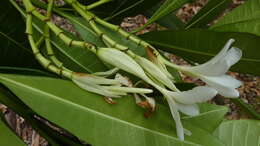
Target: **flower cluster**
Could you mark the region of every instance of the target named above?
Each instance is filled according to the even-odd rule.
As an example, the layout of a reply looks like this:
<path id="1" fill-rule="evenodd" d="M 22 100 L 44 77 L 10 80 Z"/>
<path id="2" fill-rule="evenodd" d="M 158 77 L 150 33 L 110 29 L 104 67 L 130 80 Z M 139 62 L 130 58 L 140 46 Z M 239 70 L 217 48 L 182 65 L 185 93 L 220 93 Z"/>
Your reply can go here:
<path id="1" fill-rule="evenodd" d="M 179 111 L 190 116 L 197 116 L 200 112 L 197 103 L 205 102 L 215 97 L 218 93 L 226 97 L 234 98 L 239 97 L 239 92 L 235 89 L 241 86 L 241 82 L 226 74 L 230 67 L 239 61 L 242 55 L 241 50 L 230 45 L 235 41 L 231 38 L 219 53 L 209 61 L 203 64 L 195 66 L 181 66 L 171 63 L 157 52 L 152 53 L 148 51 L 148 55 L 150 60 L 137 55 L 132 52 L 123 51 L 112 48 L 98 48 L 96 54 L 101 60 L 117 68 L 110 71 L 102 73 L 98 73 L 92 75 L 79 73 L 73 73 L 72 78 L 73 82 L 85 90 L 108 97 L 115 98 L 121 97 L 130 93 L 134 94 L 137 103 L 139 104 L 143 103 L 140 99 L 140 96 L 145 98 L 146 102 L 145 103 L 148 103 L 153 110 L 155 106 L 155 102 L 152 98 L 145 95 L 154 92 L 150 89 L 142 88 L 136 88 L 123 77 L 119 74 L 117 74 L 115 79 L 108 79 L 99 75 L 107 75 L 115 73 L 119 69 L 132 74 L 138 77 L 162 93 L 169 105 L 172 116 L 175 121 L 178 136 L 180 140 L 184 140 L 184 133 L 190 134 L 190 131 L 184 129 L 181 122 Z M 200 79 L 206 83 L 206 86 L 199 86 L 187 91 L 181 91 L 175 86 L 173 77 L 167 70 L 166 66 L 172 67 L 181 72 Z"/>
<path id="2" fill-rule="evenodd" d="M 185 131 L 182 125 L 180 118 L 179 111 L 187 115 L 194 116 L 199 115 L 199 109 L 196 103 L 204 102 L 211 99 L 218 93 L 226 97 L 234 98 L 239 97 L 239 92 L 235 89 L 241 86 L 241 82 L 235 79 L 230 76 L 225 74 L 229 69 L 233 65 L 238 62 L 242 55 L 242 53 L 240 49 L 234 47 L 230 47 L 234 40 L 230 39 L 221 51 L 214 57 L 209 61 L 203 64 L 191 67 L 187 66 L 180 66 L 172 63 L 167 60 L 159 54 L 156 56 L 154 56 L 149 60 L 143 57 L 137 55 L 131 52 L 130 53 L 121 51 L 113 48 L 99 48 L 97 51 L 97 56 L 103 61 L 118 68 L 134 75 L 140 78 L 144 81 L 152 86 L 162 93 L 168 102 L 173 119 L 175 120 L 177 132 L 179 139 L 184 140 L 184 135 Z M 174 84 L 173 76 L 167 71 L 166 66 L 172 67 L 176 69 L 181 72 L 185 73 L 193 77 L 199 78 L 207 84 L 206 86 L 199 86 L 187 91 L 179 91 Z M 111 89 L 105 88 L 106 90 L 99 91 L 99 94 L 112 96 L 110 95 L 120 95 Z M 145 89 L 140 89 L 139 93 L 143 95 L 145 94 L 145 91 L 140 91 Z M 117 83 L 111 82 L 106 82 L 109 84 L 115 84 Z M 80 85 L 80 78 L 76 83 Z M 106 94 L 103 92 L 107 92 Z"/>

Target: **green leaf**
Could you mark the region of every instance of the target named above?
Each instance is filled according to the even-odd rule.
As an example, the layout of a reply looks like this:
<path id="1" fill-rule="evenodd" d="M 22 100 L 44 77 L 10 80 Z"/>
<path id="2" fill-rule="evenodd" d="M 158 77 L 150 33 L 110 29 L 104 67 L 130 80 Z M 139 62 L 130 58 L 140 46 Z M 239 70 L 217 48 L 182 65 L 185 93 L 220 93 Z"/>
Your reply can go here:
<path id="1" fill-rule="evenodd" d="M 143 29 L 149 25 L 150 24 L 167 15 L 181 7 L 182 5 L 190 1 L 191 0 L 169 0 L 165 1 L 162 5 L 153 15 L 148 21 L 146 24 L 139 28 L 134 31 L 135 32 L 137 32 Z"/>
<path id="2" fill-rule="evenodd" d="M 13 74 L 31 75 L 40 76 L 56 77 L 57 77 L 56 75 L 40 70 L 31 68 L 19 67 L 12 67 L 4 66 L 0 66 L 0 73 Z"/>
<path id="3" fill-rule="evenodd" d="M 160 2 L 161 1 L 155 0 L 111 0 L 111 1 L 105 4 L 101 5 L 97 7 L 92 10 L 95 14 L 102 18 L 106 17 L 105 19 L 110 21 L 112 23 L 116 24 L 120 24 L 123 18 L 133 16 L 140 14 L 149 9 L 153 6 Z M 95 1 L 91 0 L 93 1 L 80 0 L 81 3 L 85 5 L 90 4 Z"/>
<path id="4" fill-rule="evenodd" d="M 137 15 L 143 13 L 148 10 L 152 8 L 152 7 L 160 2 L 161 1 L 155 0 L 117 0 L 118 2 L 119 3 L 126 2 L 122 5 L 121 3 L 121 7 L 116 9 L 112 5 L 108 3 L 106 7 L 104 4 L 104 7 L 99 9 L 100 10 L 105 9 L 103 8 L 108 8 L 108 6 L 109 4 L 110 9 L 108 9 L 109 13 L 112 9 L 113 10 L 109 17 L 106 18 L 106 20 L 108 20 L 112 23 L 116 24 L 120 24 L 121 23 L 123 18 Z"/>
<path id="5" fill-rule="evenodd" d="M 197 126 L 209 132 L 209 133 L 213 133 L 215 130 L 217 128 L 224 118 L 225 114 L 228 112 L 228 108 L 223 106 L 219 106 L 210 104 L 199 104 L 201 114 L 197 116 L 193 117 L 186 117 L 182 118 L 183 121 L 187 121 L 192 123 L 192 124 Z"/>
<path id="6" fill-rule="evenodd" d="M 184 28 L 185 24 L 174 14 L 170 13 L 170 14 L 164 16 L 156 21 L 156 22 L 162 26 L 167 28 L 170 29 L 177 29 Z M 145 12 L 145 15 L 150 18 L 156 11 L 160 6 L 160 4 L 157 5 Z"/>
<path id="7" fill-rule="evenodd" d="M 255 110 L 253 106 L 249 104 L 244 102 L 242 99 L 238 98 L 239 99 L 231 99 L 232 102 L 238 106 L 244 111 L 248 113 L 246 114 L 248 114 L 253 118 L 259 120 L 260 120 L 260 114 Z"/>
<path id="8" fill-rule="evenodd" d="M 209 0 L 207 4 L 189 21 L 185 28 L 187 29 L 190 28 L 195 28 L 206 27 L 210 21 L 214 20 L 221 12 L 223 12 L 232 1 L 233 0 Z"/>
<path id="9" fill-rule="evenodd" d="M 24 142 L 23 144 L 23 141 L 16 136 L 13 132 L 5 123 L 1 121 L 3 119 L 0 119 L 0 145 L 3 146 L 26 146 Z"/>
<path id="10" fill-rule="evenodd" d="M 259 26 L 260 22 L 260 1 L 258 0 L 251 0 L 247 1 L 242 5 L 232 11 L 218 21 L 218 23 L 217 23 L 211 27 L 212 30 L 230 32 L 245 32 L 253 34 L 260 36 L 260 30 Z"/>
<path id="11" fill-rule="evenodd" d="M 38 65 L 38 64 L 34 58 L 34 57 L 27 45 L 27 38 L 24 32 L 25 28 L 25 26 L 24 21 L 20 15 L 10 3 L 6 0 L 2 1 L 0 1 L 0 8 L 2 11 L 0 14 L 0 45 L 1 43 L 0 52 L 0 66 L 7 66 L 34 67 Z"/>
<path id="12" fill-rule="evenodd" d="M 4 104 L 6 106 L 24 119 L 25 119 L 26 123 L 27 123 L 43 137 L 52 145 L 54 146 L 63 145 L 68 145 L 79 146 L 79 142 L 74 141 L 69 138 L 62 135 L 57 131 L 53 129 L 41 121 L 35 118 L 35 116 L 36 114 L 26 105 L 17 97 L 13 94 L 7 89 L 1 85 L 0 86 L 0 103 Z"/>
<path id="13" fill-rule="evenodd" d="M 260 121 L 248 120 L 230 120 L 232 121 L 227 121 L 222 123 L 219 127 L 214 133 L 215 136 L 217 137 L 227 145 L 225 146 L 259 146 L 260 142 Z"/>
<path id="14" fill-rule="evenodd" d="M 220 146 L 224 145 L 201 128 L 193 126 L 191 122 L 183 121 L 184 127 L 192 131 L 192 136 L 186 136 L 186 141 L 179 141 L 176 137 L 174 125 L 169 109 L 163 106 L 158 105 L 155 113 L 148 119 L 143 116 L 141 108 L 135 105 L 134 98 L 126 97 L 119 99 L 117 105 L 111 105 L 105 102 L 101 96 L 87 92 L 77 87 L 71 82 L 63 80 L 44 77 L 33 77 L 13 75 L 8 75 L 0 74 L 0 81 L 6 86 L 25 103 L 32 108 L 35 112 L 51 121 L 52 122 L 66 129 L 81 139 L 86 141 L 93 145 L 99 146 L 104 145 L 122 146 L 127 144 L 132 145 L 139 146 L 175 145 L 192 146 L 197 144 L 215 146 Z M 61 113 L 66 113 L 66 116 L 61 116 Z"/>
<path id="15" fill-rule="evenodd" d="M 220 32 L 211 31 L 207 30 L 195 29 L 191 29 L 189 30 L 179 30 L 173 31 L 175 30 L 160 31 L 148 33 L 140 36 L 145 40 L 152 44 L 157 46 L 161 49 L 178 55 L 186 59 L 194 61 L 194 62 L 203 63 L 207 61 L 214 56 L 222 49 L 225 44 L 230 38 L 234 38 L 236 41 L 233 46 L 235 46 L 239 48 L 243 51 L 243 55 L 241 60 L 231 68 L 231 70 L 245 73 L 249 73 L 257 75 L 260 75 L 260 57 L 258 53 L 258 45 L 260 41 L 259 37 L 245 33 Z"/>

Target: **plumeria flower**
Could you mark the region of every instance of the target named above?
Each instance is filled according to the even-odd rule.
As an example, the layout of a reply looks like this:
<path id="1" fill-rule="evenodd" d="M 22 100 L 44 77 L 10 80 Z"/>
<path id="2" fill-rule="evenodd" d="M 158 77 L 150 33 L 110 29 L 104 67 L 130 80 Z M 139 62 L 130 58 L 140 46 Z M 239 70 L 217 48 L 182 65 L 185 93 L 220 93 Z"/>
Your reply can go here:
<path id="1" fill-rule="evenodd" d="M 95 93 L 106 96 L 107 97 L 120 97 L 124 95 L 127 95 L 127 93 L 139 93 L 144 94 L 150 93 L 154 92 L 150 89 L 139 88 L 127 87 L 121 87 L 121 85 L 119 81 L 118 80 L 110 79 L 106 79 L 106 78 L 88 74 L 80 73 L 74 73 L 72 77 L 72 81 L 76 84 L 83 89 L 87 90 L 87 91 Z"/>
<path id="2" fill-rule="evenodd" d="M 134 58 L 137 63 L 143 68 L 148 75 L 152 76 L 156 81 L 161 83 L 170 89 L 174 91 L 178 91 L 178 89 L 177 89 L 169 76 L 166 75 L 168 74 L 166 74 L 157 66 L 152 62 L 149 60 L 145 58 L 140 56 L 137 56 Z"/>
<path id="3" fill-rule="evenodd" d="M 123 52 L 113 48 L 98 48 L 96 53 L 99 58 L 103 61 L 116 67 L 132 74 L 133 74 L 142 79 L 146 79 L 148 78 L 143 70 L 140 66 L 140 65 L 135 62 L 132 58 Z"/>
<path id="4" fill-rule="evenodd" d="M 140 57 L 136 55 L 132 57 L 132 58 L 123 52 L 112 48 L 100 48 L 97 52 L 98 57 L 102 60 L 112 65 L 125 71 L 133 74 L 139 77 L 149 84 L 151 85 L 161 92 L 167 100 L 170 107 L 171 113 L 175 121 L 178 136 L 180 140 L 184 140 L 184 129 L 181 122 L 178 110 L 189 115 L 197 115 L 199 112 L 198 108 L 195 103 L 207 101 L 211 99 L 217 94 L 216 90 L 210 87 L 196 87 L 191 90 L 182 92 L 177 89 L 172 82 L 169 82 L 170 79 L 162 72 L 158 68 L 158 67 L 148 60 L 144 58 Z M 164 85 L 171 89 L 171 88 L 175 91 L 170 91 L 165 88 Z M 157 82 L 161 82 L 163 84 L 157 84 Z M 153 81 L 153 79 L 156 80 L 157 81 Z"/>
<path id="5" fill-rule="evenodd" d="M 217 55 L 207 62 L 203 64 L 196 66 L 191 67 L 185 66 L 179 66 L 172 63 L 168 61 L 161 57 L 160 60 L 164 61 L 165 64 L 181 71 L 190 75 L 194 77 L 200 78 L 203 81 L 209 86 L 213 87 L 214 88 L 218 91 L 218 93 L 226 97 L 234 98 L 239 97 L 239 92 L 235 89 L 241 86 L 241 82 L 226 74 L 230 67 L 239 61 L 242 55 L 242 51 L 239 49 L 235 47 L 230 47 L 231 45 L 234 41 L 234 39 L 230 39 L 226 44 L 224 47 Z"/>
<path id="6" fill-rule="evenodd" d="M 161 55 L 160 54 L 153 46 L 148 46 L 150 47 L 146 48 L 146 53 L 148 57 L 148 59 L 152 62 L 166 75 L 173 81 L 174 81 L 174 78 L 168 71 L 165 64 L 163 63 L 165 62 L 163 62 L 156 57 Z"/>
<path id="7" fill-rule="evenodd" d="M 175 92 L 167 90 L 166 89 L 161 87 L 157 88 L 164 96 L 166 98 L 169 105 L 172 116 L 175 121 L 176 126 L 177 134 L 180 140 L 184 140 L 184 129 L 182 125 L 180 120 L 180 116 L 178 112 L 179 111 L 183 112 L 183 113 L 191 116 L 195 116 L 199 114 L 199 109 L 196 103 L 204 102 L 209 100 L 216 96 L 217 92 L 214 88 L 209 87 L 205 86 L 199 86 L 187 91 L 175 91 Z"/>

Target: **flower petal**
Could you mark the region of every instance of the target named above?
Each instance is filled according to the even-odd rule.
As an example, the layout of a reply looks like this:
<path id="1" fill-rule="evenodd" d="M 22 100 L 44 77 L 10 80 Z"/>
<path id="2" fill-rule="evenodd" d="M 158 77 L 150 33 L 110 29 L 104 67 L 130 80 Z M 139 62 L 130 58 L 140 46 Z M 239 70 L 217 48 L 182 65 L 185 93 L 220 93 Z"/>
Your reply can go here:
<path id="1" fill-rule="evenodd" d="M 119 97 L 123 95 L 126 95 L 126 93 L 114 92 L 109 91 L 104 88 L 101 86 L 95 84 L 89 83 L 83 83 L 77 80 L 72 80 L 73 82 L 81 88 L 87 91 L 98 94 L 109 97 Z"/>
<path id="2" fill-rule="evenodd" d="M 228 47 L 231 45 L 232 41 L 232 40 L 227 43 L 227 44 L 220 53 L 213 58 L 209 61 L 203 64 L 197 66 L 191 67 L 182 67 L 184 68 L 182 69 L 195 74 L 199 74 L 211 76 L 216 76 L 225 74 L 229 69 L 230 67 L 239 61 L 242 55 L 242 51 L 240 49 L 233 47 L 232 48 L 228 50 Z"/>
<path id="3" fill-rule="evenodd" d="M 200 112 L 199 109 L 198 105 L 196 104 L 187 105 L 176 102 L 176 103 L 178 110 L 187 115 L 191 116 L 195 116 L 199 115 Z"/>
<path id="4" fill-rule="evenodd" d="M 113 48 L 99 48 L 97 51 L 97 56 L 102 60 L 107 63 L 108 63 L 125 71 L 135 75 L 143 79 L 147 79 L 147 77 L 144 72 L 142 68 L 141 68 L 139 64 L 137 64 L 135 60 L 134 60 L 126 54 L 124 52 L 117 50 Z"/>
<path id="5" fill-rule="evenodd" d="M 213 88 L 205 86 L 200 86 L 196 87 L 191 90 L 180 92 L 172 92 L 170 93 L 173 98 L 177 101 L 183 104 L 193 104 L 207 101 L 213 98 L 217 93 L 217 91 Z"/>
<path id="6" fill-rule="evenodd" d="M 167 100 L 169 105 L 172 116 L 175 121 L 177 133 L 177 135 L 179 138 L 179 139 L 183 141 L 184 139 L 184 129 L 181 122 L 180 117 L 175 101 L 171 98 L 166 97 Z"/>
<path id="7" fill-rule="evenodd" d="M 105 77 L 101 77 L 89 74 L 81 73 L 76 73 L 74 74 L 73 75 L 73 79 L 79 81 L 77 82 L 88 83 L 98 84 L 109 85 L 117 85 L 121 83 L 117 80 L 104 78 Z"/>
<path id="8" fill-rule="evenodd" d="M 239 92 L 234 88 L 237 88 L 243 84 L 238 80 L 230 76 L 226 75 L 222 75 L 222 76 L 215 77 L 209 76 L 203 76 L 200 78 L 210 86 L 216 89 L 220 95 L 227 97 L 233 98 L 231 97 L 239 97 Z"/>
<path id="9" fill-rule="evenodd" d="M 226 53 L 228 54 L 224 57 L 227 58 L 226 60 L 229 66 L 231 66 L 238 62 L 241 58 L 242 56 L 242 52 L 239 48 L 233 47 Z"/>
<path id="10" fill-rule="evenodd" d="M 126 87 L 112 86 L 111 86 L 103 86 L 103 88 L 108 90 L 111 91 L 118 92 L 133 93 L 141 93 L 139 94 L 144 93 L 142 94 L 152 93 L 153 91 L 154 90 L 143 88 Z"/>
<path id="11" fill-rule="evenodd" d="M 179 91 L 173 83 L 171 79 L 162 71 L 161 70 L 161 69 L 152 62 L 147 59 L 143 57 L 137 56 L 135 59 L 148 74 L 152 76 L 155 80 L 163 84 L 172 90 L 177 91 L 175 90 Z"/>

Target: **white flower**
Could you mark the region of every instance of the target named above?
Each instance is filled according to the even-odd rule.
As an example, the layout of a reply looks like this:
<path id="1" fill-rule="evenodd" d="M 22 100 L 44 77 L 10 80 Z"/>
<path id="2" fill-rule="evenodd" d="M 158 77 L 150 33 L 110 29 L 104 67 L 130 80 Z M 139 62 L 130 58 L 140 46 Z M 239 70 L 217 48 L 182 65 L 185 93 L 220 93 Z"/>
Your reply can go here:
<path id="1" fill-rule="evenodd" d="M 135 75 L 143 79 L 147 78 L 143 70 L 133 59 L 123 52 L 113 48 L 99 48 L 97 51 L 97 55 L 101 60 L 114 66 L 125 71 Z"/>
<path id="2" fill-rule="evenodd" d="M 141 94 L 152 93 L 152 90 L 148 89 L 139 88 L 125 87 L 120 87 L 120 85 L 121 85 L 119 81 L 112 79 L 107 79 L 103 77 L 100 77 L 92 75 L 80 73 L 74 73 L 72 77 L 72 81 L 77 85 L 83 89 L 97 94 L 103 95 L 107 97 L 120 97 L 124 95 L 127 95 L 127 93 L 139 93 Z"/>
<path id="3" fill-rule="evenodd" d="M 136 62 L 140 64 L 144 70 L 158 82 L 162 83 L 163 84 L 169 88 L 174 91 L 178 91 L 178 90 L 174 84 L 173 83 L 171 79 L 157 66 L 152 62 L 145 58 L 140 56 L 136 56 L 138 57 L 135 57 Z"/>
<path id="4" fill-rule="evenodd" d="M 206 101 L 214 97 L 218 93 L 215 89 L 208 87 L 196 87 L 191 90 L 182 92 L 178 90 L 172 82 L 169 76 L 164 73 L 160 68 L 153 63 L 146 59 L 138 56 L 130 57 L 125 53 L 115 49 L 111 48 L 101 48 L 97 50 L 97 54 L 101 60 L 102 60 L 127 72 L 131 73 L 139 77 L 154 87 L 162 93 L 167 100 L 170 107 L 171 113 L 174 119 L 176 124 L 177 134 L 180 140 L 184 140 L 184 129 L 181 122 L 178 110 L 188 115 L 192 115 L 193 116 L 199 114 L 199 110 L 196 104 L 197 103 Z M 164 85 L 173 90 L 177 92 L 170 91 L 165 89 Z M 144 73 L 147 72 L 148 76 Z M 143 71 L 142 66 L 144 69 Z"/>
<path id="5" fill-rule="evenodd" d="M 180 116 L 178 112 L 179 111 L 191 116 L 195 116 L 199 114 L 199 109 L 196 103 L 204 102 L 213 98 L 217 93 L 217 91 L 213 88 L 205 86 L 198 86 L 200 87 L 196 87 L 191 90 L 181 92 L 179 91 L 175 92 L 169 91 L 163 88 L 159 89 L 167 100 L 170 107 L 171 113 L 173 118 L 174 118 L 176 125 L 177 133 L 178 137 L 182 140 L 184 140 L 184 130 L 180 120 Z"/>
<path id="6" fill-rule="evenodd" d="M 239 61 L 242 55 L 242 51 L 240 49 L 233 47 L 229 48 L 234 41 L 234 39 L 230 39 L 219 53 L 209 61 L 203 64 L 196 66 L 191 67 L 185 66 L 180 66 L 170 63 L 169 61 L 163 60 L 166 65 L 173 67 L 192 76 L 200 78 L 202 80 L 208 85 L 214 88 L 218 91 L 218 93 L 226 97 L 235 98 L 235 97 L 239 97 L 239 92 L 235 89 L 241 86 L 241 82 L 225 74 L 229 69 L 230 67 Z"/>

